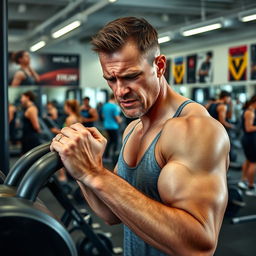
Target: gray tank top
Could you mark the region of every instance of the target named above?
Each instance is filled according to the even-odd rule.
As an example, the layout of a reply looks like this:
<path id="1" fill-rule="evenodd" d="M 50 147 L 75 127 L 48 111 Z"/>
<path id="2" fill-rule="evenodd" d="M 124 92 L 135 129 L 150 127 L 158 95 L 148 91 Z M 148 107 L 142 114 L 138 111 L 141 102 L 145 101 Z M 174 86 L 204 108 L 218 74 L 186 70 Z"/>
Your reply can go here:
<path id="1" fill-rule="evenodd" d="M 157 201 L 162 202 L 157 188 L 157 184 L 161 169 L 157 162 L 155 158 L 155 146 L 161 134 L 161 131 L 158 133 L 144 154 L 137 166 L 133 167 L 129 167 L 124 160 L 123 155 L 124 148 L 129 137 L 132 133 L 137 125 L 135 125 L 133 129 L 128 133 L 124 140 L 119 157 L 118 162 L 118 175 L 124 179 L 141 192 L 151 198 Z M 162 256 L 167 255 L 162 252 L 156 249 L 145 242 L 134 233 L 126 226 L 124 226 L 124 256 Z M 192 100 L 187 100 L 180 105 L 173 117 L 178 117 L 186 105 L 193 102 Z"/>

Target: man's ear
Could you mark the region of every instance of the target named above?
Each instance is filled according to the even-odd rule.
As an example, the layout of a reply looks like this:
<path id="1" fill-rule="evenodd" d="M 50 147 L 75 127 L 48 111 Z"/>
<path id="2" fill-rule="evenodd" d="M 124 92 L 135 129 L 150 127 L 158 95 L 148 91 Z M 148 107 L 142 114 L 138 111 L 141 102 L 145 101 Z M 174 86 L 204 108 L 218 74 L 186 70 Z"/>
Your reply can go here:
<path id="1" fill-rule="evenodd" d="M 155 63 L 157 67 L 157 77 L 161 77 L 164 73 L 166 68 L 166 57 L 164 55 L 160 55 L 155 58 Z"/>

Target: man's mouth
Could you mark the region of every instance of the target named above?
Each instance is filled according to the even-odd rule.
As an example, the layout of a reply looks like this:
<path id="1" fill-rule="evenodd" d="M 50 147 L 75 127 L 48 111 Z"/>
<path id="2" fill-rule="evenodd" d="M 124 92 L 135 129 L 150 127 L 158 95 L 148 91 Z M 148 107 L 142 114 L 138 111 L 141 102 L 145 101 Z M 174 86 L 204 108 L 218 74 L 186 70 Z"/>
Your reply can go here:
<path id="1" fill-rule="evenodd" d="M 131 99 L 133 100 L 130 99 L 128 100 L 120 100 L 120 105 L 125 108 L 127 108 L 132 107 L 135 103 L 136 105 L 137 100 L 135 99 Z"/>

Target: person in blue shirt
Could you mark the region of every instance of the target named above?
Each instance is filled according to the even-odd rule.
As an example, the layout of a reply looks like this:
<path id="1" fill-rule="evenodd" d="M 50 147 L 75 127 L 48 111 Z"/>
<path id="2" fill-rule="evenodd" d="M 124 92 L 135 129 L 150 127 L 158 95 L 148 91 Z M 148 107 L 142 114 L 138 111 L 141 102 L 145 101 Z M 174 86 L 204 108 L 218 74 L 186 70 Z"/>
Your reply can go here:
<path id="1" fill-rule="evenodd" d="M 117 105 L 115 101 L 114 94 L 111 94 L 109 101 L 103 105 L 102 109 L 103 123 L 104 128 L 107 133 L 108 137 L 108 142 L 106 148 L 105 154 L 105 158 L 107 159 L 110 157 L 114 162 L 114 158 L 116 154 L 118 148 L 119 134 L 119 124 L 120 124 L 122 120 L 120 116 L 120 109 L 118 105 Z"/>

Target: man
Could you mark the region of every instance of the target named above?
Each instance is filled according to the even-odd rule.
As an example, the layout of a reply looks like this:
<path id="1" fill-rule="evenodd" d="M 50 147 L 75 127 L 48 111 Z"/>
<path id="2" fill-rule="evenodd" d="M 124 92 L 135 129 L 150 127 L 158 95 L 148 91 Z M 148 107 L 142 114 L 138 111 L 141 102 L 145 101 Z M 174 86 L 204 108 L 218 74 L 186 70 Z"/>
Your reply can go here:
<path id="1" fill-rule="evenodd" d="M 229 92 L 225 91 L 221 91 L 220 96 L 219 94 L 219 99 L 210 104 L 209 108 L 208 106 L 208 111 L 211 115 L 214 118 L 220 122 L 226 129 L 231 129 L 235 127 L 230 123 L 227 121 L 229 116 L 229 109 L 228 107 L 230 103 L 231 105 L 231 95 Z"/>
<path id="2" fill-rule="evenodd" d="M 108 137 L 108 141 L 107 146 L 105 152 L 105 156 L 107 160 L 110 156 L 112 162 L 115 162 L 115 157 L 118 146 L 119 136 L 119 124 L 120 124 L 122 120 L 120 116 L 120 108 L 116 105 L 114 94 L 111 94 L 109 101 L 103 105 L 102 110 L 103 120 L 103 124 L 104 128 L 107 133 Z"/>
<path id="3" fill-rule="evenodd" d="M 204 62 L 202 63 L 198 72 L 199 80 L 200 83 L 212 82 L 210 80 L 211 59 L 212 57 L 212 52 L 207 52 L 206 54 L 206 58 Z"/>
<path id="4" fill-rule="evenodd" d="M 94 122 L 98 120 L 98 114 L 96 109 L 91 107 L 90 104 L 90 98 L 88 97 L 84 97 L 83 102 L 83 104 L 80 109 L 80 113 L 82 117 L 82 122 L 85 127 L 92 127 L 94 126 Z"/>
<path id="5" fill-rule="evenodd" d="M 143 19 L 129 17 L 118 19 L 106 25 L 92 40 L 94 50 L 98 53 L 103 72 L 103 76 L 112 90 L 119 105 L 126 116 L 139 119 L 130 123 L 124 133 L 124 141 L 116 168 L 113 173 L 107 170 L 102 166 L 102 158 L 107 140 L 94 128 L 85 128 L 78 124 L 62 129 L 61 133 L 52 142 L 51 149 L 58 151 L 66 168 L 78 182 L 86 199 L 94 211 L 109 224 L 124 223 L 124 255 L 173 255 L 177 256 L 186 255 L 212 255 L 216 247 L 219 232 L 227 202 L 226 172 L 228 165 L 229 140 L 224 128 L 209 115 L 203 106 L 195 103 L 189 103 L 186 98 L 176 93 L 168 84 L 163 76 L 166 65 L 166 59 L 159 51 L 157 31 Z"/>

